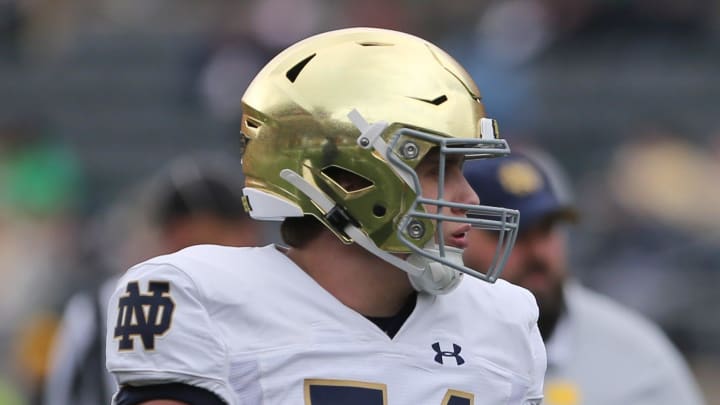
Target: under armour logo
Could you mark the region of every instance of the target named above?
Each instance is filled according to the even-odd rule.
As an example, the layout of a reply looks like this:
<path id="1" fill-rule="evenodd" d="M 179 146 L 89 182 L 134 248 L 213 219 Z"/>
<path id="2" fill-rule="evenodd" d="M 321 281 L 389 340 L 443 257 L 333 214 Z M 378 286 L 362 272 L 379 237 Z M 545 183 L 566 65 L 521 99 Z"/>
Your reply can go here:
<path id="1" fill-rule="evenodd" d="M 437 353 L 433 359 L 440 364 L 444 364 L 443 357 L 454 357 L 458 366 L 459 366 L 465 363 L 465 361 L 460 355 L 462 348 L 458 344 L 453 343 L 453 351 L 443 351 L 441 350 L 439 342 L 432 343 L 433 350 Z"/>
<path id="2" fill-rule="evenodd" d="M 139 336 L 145 350 L 153 350 L 155 337 L 163 334 L 169 330 L 175 305 L 169 294 L 170 286 L 168 282 L 151 281 L 148 286 L 149 294 L 140 294 L 137 281 L 128 283 L 126 290 L 127 295 L 121 296 L 119 300 L 119 309 L 117 321 L 114 331 L 114 338 L 120 338 L 118 350 L 134 350 L 134 337 Z"/>

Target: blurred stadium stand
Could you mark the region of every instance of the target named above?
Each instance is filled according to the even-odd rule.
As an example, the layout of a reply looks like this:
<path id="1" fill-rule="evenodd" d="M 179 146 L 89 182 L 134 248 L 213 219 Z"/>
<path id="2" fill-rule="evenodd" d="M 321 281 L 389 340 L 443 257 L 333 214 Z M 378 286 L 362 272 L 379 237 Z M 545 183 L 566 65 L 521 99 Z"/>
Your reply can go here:
<path id="1" fill-rule="evenodd" d="M 181 36 L 155 38 L 121 33 L 84 39 L 78 42 L 75 48 L 60 60 L 38 66 L 0 65 L 0 94 L 12 95 L 13 102 L 45 115 L 52 124 L 52 131 L 75 149 L 86 171 L 94 207 L 107 202 L 114 192 L 151 172 L 171 158 L 189 150 L 217 148 L 230 142 L 228 125 L 211 119 L 200 109 L 192 107 L 185 98 L 189 80 L 186 59 L 190 50 L 186 38 Z"/>

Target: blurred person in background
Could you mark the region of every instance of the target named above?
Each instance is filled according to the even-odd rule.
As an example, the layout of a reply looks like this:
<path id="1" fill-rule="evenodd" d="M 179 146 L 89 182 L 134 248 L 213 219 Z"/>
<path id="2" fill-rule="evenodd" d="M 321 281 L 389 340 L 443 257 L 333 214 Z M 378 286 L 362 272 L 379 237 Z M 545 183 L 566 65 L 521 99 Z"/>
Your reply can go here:
<path id="1" fill-rule="evenodd" d="M 133 263 L 151 256 L 175 252 L 189 246 L 201 244 L 217 244 L 231 246 L 253 246 L 265 242 L 264 231 L 260 223 L 250 220 L 244 211 L 241 199 L 242 178 L 239 164 L 228 157 L 211 154 L 206 156 L 188 156 L 177 159 L 138 190 L 125 197 L 109 210 L 89 233 L 90 245 L 84 267 L 94 267 L 90 271 L 103 274 L 116 273 Z M 118 279 L 113 275 L 93 288 L 78 292 L 67 303 L 59 333 L 55 342 L 50 372 L 45 388 L 44 403 L 48 405 L 93 405 L 110 403 L 112 394 L 117 388 L 105 367 L 105 317 L 108 299 Z"/>
<path id="2" fill-rule="evenodd" d="M 564 175 L 555 161 L 542 151 L 531 149 L 520 150 L 516 148 L 510 156 L 498 159 L 468 161 L 465 165 L 464 174 L 484 205 L 510 207 L 520 211 L 520 228 L 515 246 L 509 258 L 502 277 L 531 291 L 536 298 L 540 311 L 538 324 L 547 347 L 548 367 L 545 382 L 545 405 L 606 405 L 610 404 L 657 405 L 694 405 L 704 403 L 698 387 L 682 356 L 656 325 L 605 297 L 587 289 L 574 280 L 568 270 L 568 233 L 565 225 L 576 221 L 578 217 Z M 497 241 L 495 236 L 485 231 L 473 229 L 464 255 L 465 265 L 481 269 L 492 259 Z"/>
<path id="3" fill-rule="evenodd" d="M 30 296 L 26 291 L 52 285 L 57 277 L 56 270 L 60 263 L 66 261 L 68 252 L 72 252 L 78 204 L 82 196 L 83 173 L 74 150 L 55 134 L 44 122 L 42 117 L 34 115 L 15 115 L 0 121 L 0 226 L 5 230 L 0 235 L 0 275 L 6 282 L 0 285 L 0 330 L 4 330 L 10 324 L 15 324 L 31 307 L 46 303 L 48 297 Z M 35 255 L 26 254 L 29 249 L 34 249 Z"/>
<path id="4" fill-rule="evenodd" d="M 78 205 L 82 198 L 84 175 L 74 148 L 58 135 L 54 126 L 50 126 L 43 114 L 34 109 L 30 111 L 2 111 L 0 119 L 0 276 L 4 282 L 0 286 L 0 375 L 7 374 L 10 385 L 14 385 L 20 391 L 34 391 L 41 383 L 47 371 L 46 367 L 49 344 L 56 330 L 58 318 L 50 309 L 60 298 L 58 285 L 65 284 L 63 274 L 69 267 L 77 250 Z"/>

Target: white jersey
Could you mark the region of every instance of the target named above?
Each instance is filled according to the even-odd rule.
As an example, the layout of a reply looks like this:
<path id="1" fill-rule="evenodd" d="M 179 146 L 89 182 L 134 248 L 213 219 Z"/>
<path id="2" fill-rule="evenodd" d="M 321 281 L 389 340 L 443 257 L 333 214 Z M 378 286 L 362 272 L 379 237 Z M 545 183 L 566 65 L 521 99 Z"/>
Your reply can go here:
<path id="1" fill-rule="evenodd" d="M 439 296 L 419 294 L 414 311 L 392 339 L 369 320 L 337 300 L 272 245 L 261 248 L 235 248 L 206 245 L 192 247 L 171 255 L 157 257 L 132 268 L 121 278 L 109 305 L 108 322 L 107 365 L 120 384 L 141 385 L 176 382 L 197 386 L 213 392 L 229 404 L 297 404 L 316 405 L 361 403 L 366 405 L 465 404 L 485 405 L 539 404 L 542 397 L 542 382 L 546 366 L 545 351 L 536 325 L 537 307 L 533 297 L 525 290 L 502 281 L 492 285 L 468 276 L 451 294 Z"/>
<path id="2" fill-rule="evenodd" d="M 679 353 L 658 327 L 638 315 L 610 300 L 575 283 L 568 283 L 565 288 L 567 312 L 560 320 L 547 344 L 548 362 L 545 404 L 550 405 L 596 405 L 619 404 L 648 405 L 699 405 L 704 403 L 699 390 L 687 366 Z"/>

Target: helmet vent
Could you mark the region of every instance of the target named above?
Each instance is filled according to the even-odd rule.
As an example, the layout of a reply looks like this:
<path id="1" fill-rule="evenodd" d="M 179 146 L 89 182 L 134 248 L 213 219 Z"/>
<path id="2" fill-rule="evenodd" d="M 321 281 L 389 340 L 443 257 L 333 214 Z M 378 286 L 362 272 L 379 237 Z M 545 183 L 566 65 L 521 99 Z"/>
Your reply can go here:
<path id="1" fill-rule="evenodd" d="M 446 95 L 443 95 L 439 96 L 434 99 L 426 99 L 415 97 L 408 97 L 419 101 L 420 101 L 424 102 L 438 106 L 442 104 L 448 100 L 448 98 Z"/>
<path id="2" fill-rule="evenodd" d="M 250 128 L 255 129 L 259 128 L 261 124 L 256 120 L 251 118 L 247 118 L 245 121 L 247 127 Z"/>
<path id="3" fill-rule="evenodd" d="M 362 176 L 337 166 L 332 165 L 325 168 L 320 172 L 335 183 L 346 192 L 353 192 L 365 189 L 373 186 L 373 182 Z"/>
<path id="4" fill-rule="evenodd" d="M 358 45 L 366 47 L 379 46 L 394 46 L 394 44 L 390 43 L 386 43 L 370 41 L 366 41 L 368 42 L 359 42 Z"/>
<path id="5" fill-rule="evenodd" d="M 286 72 L 286 76 L 290 82 L 294 83 L 301 72 L 305 67 L 317 54 L 312 54 L 299 62 L 294 66 Z"/>

